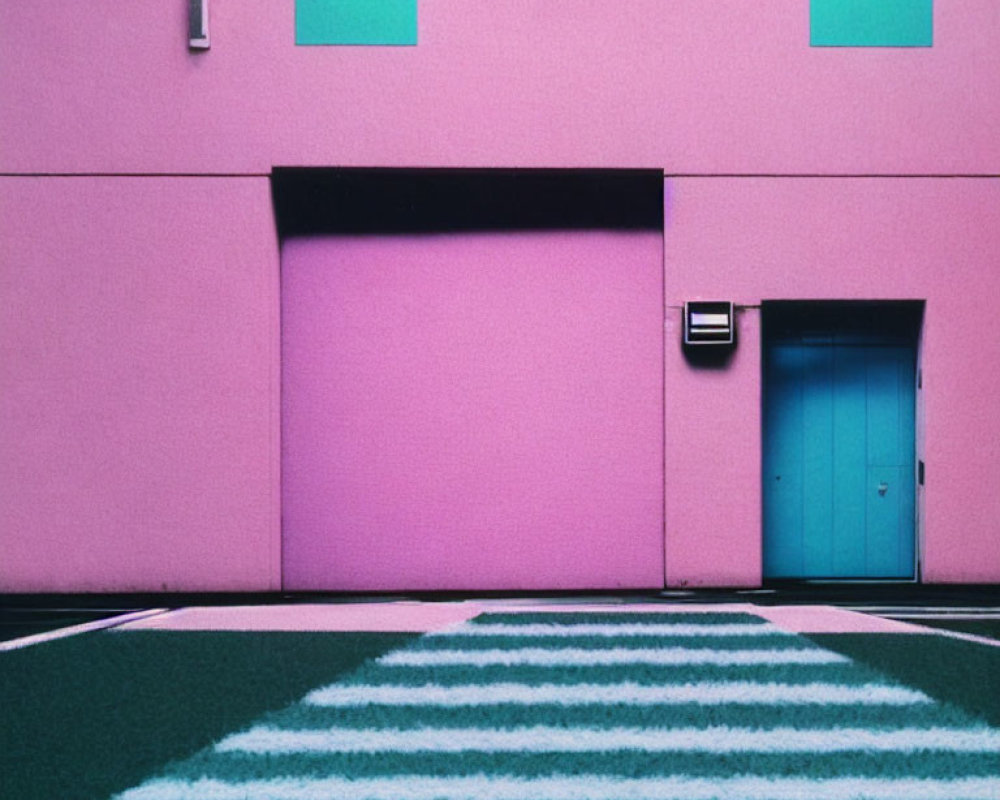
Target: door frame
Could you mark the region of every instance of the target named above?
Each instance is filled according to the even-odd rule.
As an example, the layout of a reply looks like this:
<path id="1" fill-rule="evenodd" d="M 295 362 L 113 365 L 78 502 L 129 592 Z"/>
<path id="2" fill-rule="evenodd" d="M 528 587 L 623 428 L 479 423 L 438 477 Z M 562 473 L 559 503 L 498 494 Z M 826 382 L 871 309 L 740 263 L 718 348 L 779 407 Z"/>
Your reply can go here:
<path id="1" fill-rule="evenodd" d="M 918 583 L 922 582 L 924 497 L 925 484 L 924 453 L 925 442 L 924 427 L 925 418 L 922 385 L 923 334 L 926 301 L 922 299 L 843 300 L 839 299 L 773 299 L 761 301 L 761 430 L 761 561 L 763 582 L 846 583 Z M 874 339 L 881 336 L 887 340 L 898 337 L 899 343 L 911 348 L 914 355 L 914 468 L 913 566 L 912 577 L 893 578 L 841 577 L 811 578 L 773 578 L 764 573 L 768 540 L 764 511 L 765 501 L 764 461 L 767 450 L 767 358 L 771 341 L 781 333 L 787 334 L 791 330 L 824 332 L 829 336 L 839 323 L 841 331 L 855 331 L 858 335 Z"/>

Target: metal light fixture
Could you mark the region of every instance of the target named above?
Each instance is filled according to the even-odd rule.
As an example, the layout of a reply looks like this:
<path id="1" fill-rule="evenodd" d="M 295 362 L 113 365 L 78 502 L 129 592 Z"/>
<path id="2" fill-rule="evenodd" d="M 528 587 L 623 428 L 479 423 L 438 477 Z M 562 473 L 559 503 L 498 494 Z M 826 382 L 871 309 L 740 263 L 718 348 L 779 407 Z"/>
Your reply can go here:
<path id="1" fill-rule="evenodd" d="M 210 48 L 208 0 L 189 0 L 189 48 L 197 50 L 206 50 Z"/>
<path id="2" fill-rule="evenodd" d="M 735 331 L 733 305 L 732 301 L 693 301 L 684 303 L 684 346 L 703 346 L 732 347 L 735 343 Z"/>

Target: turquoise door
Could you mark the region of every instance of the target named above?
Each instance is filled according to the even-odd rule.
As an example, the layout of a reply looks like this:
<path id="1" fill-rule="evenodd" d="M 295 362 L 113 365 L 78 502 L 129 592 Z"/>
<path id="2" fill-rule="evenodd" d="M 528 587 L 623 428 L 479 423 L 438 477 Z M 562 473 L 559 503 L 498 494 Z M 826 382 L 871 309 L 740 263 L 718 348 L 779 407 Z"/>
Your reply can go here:
<path id="1" fill-rule="evenodd" d="M 915 487 L 914 472 L 915 354 L 912 346 L 831 335 L 827 337 L 782 337 L 765 345 L 764 375 L 763 513 L 764 517 L 764 573 L 767 578 L 912 578 L 914 574 Z"/>

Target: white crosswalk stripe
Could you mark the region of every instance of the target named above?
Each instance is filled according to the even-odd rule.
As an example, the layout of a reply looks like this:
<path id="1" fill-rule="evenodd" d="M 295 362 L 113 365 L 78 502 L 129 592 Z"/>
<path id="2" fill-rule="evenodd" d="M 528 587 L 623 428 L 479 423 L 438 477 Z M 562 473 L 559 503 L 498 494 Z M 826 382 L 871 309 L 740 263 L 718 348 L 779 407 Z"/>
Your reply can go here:
<path id="1" fill-rule="evenodd" d="M 625 704 L 640 706 L 680 704 L 715 705 L 725 704 L 802 705 L 907 705 L 933 702 L 925 694 L 908 688 L 877 684 L 843 685 L 828 683 L 787 684 L 734 681 L 693 683 L 674 685 L 643 685 L 628 682 L 612 684 L 545 684 L 537 685 L 512 683 L 452 685 L 334 685 L 313 691 L 304 699 L 307 704 L 329 707 L 361 707 L 369 705 L 448 707 L 508 704 L 524 705 L 545 704 L 580 705 Z"/>
<path id="2" fill-rule="evenodd" d="M 712 778 L 669 777 L 659 778 L 628 778 L 593 775 L 558 776 L 532 779 L 486 776 L 442 778 L 412 775 L 370 779 L 332 778 L 282 778 L 231 783 L 209 779 L 191 781 L 157 780 L 121 795 L 121 800 L 330 800 L 527 800 L 712 800 L 999 800 L 996 778 L 922 779 L 893 779 L 850 777 L 829 779 L 744 777 Z"/>
<path id="3" fill-rule="evenodd" d="M 360 729 L 290 730 L 262 727 L 228 737 L 216 746 L 217 752 L 282 753 L 326 752 L 447 753 L 478 752 L 570 752 L 577 753 L 628 750 L 645 752 L 764 753 L 823 753 L 857 751 L 913 753 L 919 751 L 1000 753 L 1000 732 L 986 729 L 928 729 L 872 730 L 861 728 L 806 729 L 784 728 L 761 730 L 722 727 L 657 729 L 639 728 L 594 729 L 538 726 L 504 730 L 473 728 Z"/>
<path id="4" fill-rule="evenodd" d="M 795 636 L 772 624 L 721 623 L 717 624 L 653 623 L 594 624 L 582 623 L 550 624 L 505 624 L 501 623 L 487 624 L 464 623 L 455 627 L 428 634 L 430 638 L 453 637 L 484 637 L 507 636 L 534 637 L 568 637 L 583 636 L 606 637 L 670 637 L 740 637 L 769 635 L 774 636 Z"/>
<path id="5" fill-rule="evenodd" d="M 849 662 L 844 656 L 821 649 L 763 649 L 721 650 L 706 648 L 666 648 L 634 649 L 620 648 L 598 649 L 570 648 L 517 648 L 511 649 L 470 650 L 454 649 L 396 651 L 380 658 L 377 662 L 384 666 L 485 666 L 498 665 L 509 666 L 522 665 L 555 667 L 597 665 L 717 665 L 724 666 L 747 665 L 826 664 Z"/>

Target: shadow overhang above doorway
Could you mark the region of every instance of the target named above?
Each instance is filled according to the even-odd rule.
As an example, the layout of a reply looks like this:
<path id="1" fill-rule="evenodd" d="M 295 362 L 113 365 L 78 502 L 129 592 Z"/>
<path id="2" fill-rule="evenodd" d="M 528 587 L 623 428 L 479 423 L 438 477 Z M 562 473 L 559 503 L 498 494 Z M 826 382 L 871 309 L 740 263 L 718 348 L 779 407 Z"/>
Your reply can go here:
<path id="1" fill-rule="evenodd" d="M 460 232 L 464 231 L 590 229 L 663 230 L 663 175 L 659 170 L 487 169 L 421 169 L 276 167 L 272 172 L 272 190 L 279 234 L 283 237 L 302 235 Z"/>

